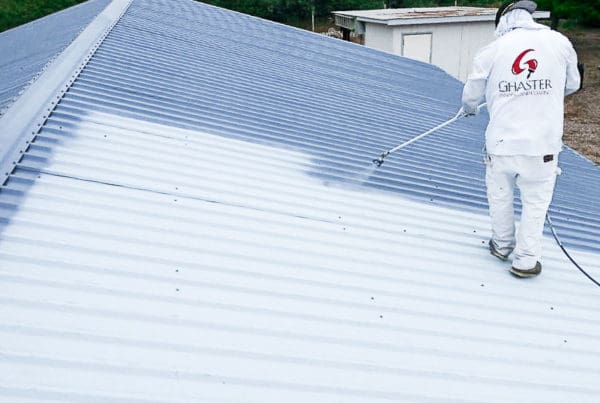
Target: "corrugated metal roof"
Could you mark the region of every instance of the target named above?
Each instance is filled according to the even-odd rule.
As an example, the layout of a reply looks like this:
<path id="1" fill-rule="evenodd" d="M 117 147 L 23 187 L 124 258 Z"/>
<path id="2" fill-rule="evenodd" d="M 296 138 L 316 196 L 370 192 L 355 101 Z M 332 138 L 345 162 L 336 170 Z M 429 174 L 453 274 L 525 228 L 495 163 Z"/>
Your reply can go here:
<path id="1" fill-rule="evenodd" d="M 98 13 L 107 6 L 110 0 L 90 0 L 79 5 L 35 21 L 21 27 L 0 33 L 0 116 L 8 108 L 29 83 L 37 77 L 44 67 L 48 63 L 67 46 Z"/>
<path id="2" fill-rule="evenodd" d="M 375 155 L 454 115 L 463 85 L 433 66 L 190 1 L 134 0 L 56 107 L 0 192 L 0 401 L 103 401 L 376 402 L 502 402 L 518 400 L 530 402 L 594 402 L 598 396 L 600 305 L 596 290 L 575 270 L 548 236 L 544 241 L 544 274 L 531 281 L 517 281 L 506 273 L 507 266 L 489 256 L 485 247 L 489 236 L 480 157 L 485 116 L 457 123 L 393 156 L 378 170 L 364 179 Z M 581 264 L 598 274 L 599 168 L 569 150 L 562 154 L 563 173 L 552 210 L 559 231 Z"/>

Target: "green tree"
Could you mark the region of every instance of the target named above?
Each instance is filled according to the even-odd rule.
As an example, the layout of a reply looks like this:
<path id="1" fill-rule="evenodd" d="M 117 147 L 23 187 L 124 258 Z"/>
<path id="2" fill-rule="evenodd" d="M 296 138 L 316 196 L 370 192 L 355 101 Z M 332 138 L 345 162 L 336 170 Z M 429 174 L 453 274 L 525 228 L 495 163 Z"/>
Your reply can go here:
<path id="1" fill-rule="evenodd" d="M 295 22 L 309 19 L 314 8 L 315 15 L 319 17 L 329 16 L 332 11 L 340 10 L 361 9 L 375 9 L 383 7 L 383 0 L 207 0 L 208 3 L 218 6 L 269 19 L 280 22 Z"/>
<path id="2" fill-rule="evenodd" d="M 552 28 L 557 30 L 560 19 L 568 19 L 581 24 L 591 26 L 600 26 L 600 0 L 537 0 L 538 5 L 538 9 L 552 12 L 551 13 Z"/>

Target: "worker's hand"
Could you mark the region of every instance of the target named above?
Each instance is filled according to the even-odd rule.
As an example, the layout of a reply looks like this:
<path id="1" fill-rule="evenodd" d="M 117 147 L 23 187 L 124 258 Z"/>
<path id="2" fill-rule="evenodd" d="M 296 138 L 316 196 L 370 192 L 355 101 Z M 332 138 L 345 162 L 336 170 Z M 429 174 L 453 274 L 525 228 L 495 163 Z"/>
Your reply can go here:
<path id="1" fill-rule="evenodd" d="M 479 112 L 479 108 L 477 107 L 472 108 L 467 105 L 463 105 L 463 108 L 462 106 L 464 116 L 468 117 L 469 116 L 476 116 Z"/>

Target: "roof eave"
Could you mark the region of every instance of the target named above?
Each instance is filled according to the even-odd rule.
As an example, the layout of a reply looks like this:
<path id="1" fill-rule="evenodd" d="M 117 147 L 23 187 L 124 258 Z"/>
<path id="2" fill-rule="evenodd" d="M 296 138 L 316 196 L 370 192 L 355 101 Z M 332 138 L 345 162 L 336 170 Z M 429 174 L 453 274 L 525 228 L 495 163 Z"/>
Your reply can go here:
<path id="1" fill-rule="evenodd" d="M 444 17 L 416 18 L 405 18 L 386 20 L 381 20 L 362 17 L 358 17 L 356 21 L 380 24 L 389 26 L 412 25 L 421 25 L 434 24 L 451 23 L 470 22 L 493 21 L 495 17 L 487 15 L 479 15 L 475 16 L 466 16 Z"/>

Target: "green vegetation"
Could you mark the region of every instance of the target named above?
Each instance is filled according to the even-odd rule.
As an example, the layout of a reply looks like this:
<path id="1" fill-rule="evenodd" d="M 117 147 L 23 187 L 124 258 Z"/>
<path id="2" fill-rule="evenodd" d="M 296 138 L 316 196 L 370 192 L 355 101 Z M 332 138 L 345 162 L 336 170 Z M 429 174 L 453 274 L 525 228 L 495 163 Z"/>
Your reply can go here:
<path id="1" fill-rule="evenodd" d="M 455 4 L 455 0 L 206 0 L 207 3 L 280 22 L 297 25 L 301 25 L 310 19 L 313 12 L 317 18 L 327 18 L 332 11 L 367 9 L 438 6 L 450 6 Z M 0 32 L 82 2 L 85 0 L 0 0 Z M 552 11 L 554 28 L 558 26 L 559 19 L 568 19 L 572 24 L 600 27 L 600 0 L 537 0 L 540 9 Z M 463 6 L 486 6 L 491 7 L 498 6 L 503 1 L 495 0 L 458 0 L 457 4 Z"/>
<path id="2" fill-rule="evenodd" d="M 275 0 L 208 0 L 207 3 L 253 15 L 284 23 L 297 23 L 297 22 L 310 19 L 313 8 L 316 16 L 321 17 L 330 14 L 331 11 L 342 9 L 372 9 L 381 8 L 382 4 L 381 0 Z"/>
<path id="3" fill-rule="evenodd" d="M 455 0 L 206 0 L 207 3 L 280 22 L 295 24 L 299 21 L 310 20 L 313 9 L 316 18 L 328 17 L 334 11 L 391 8 L 439 6 L 451 6 L 455 5 Z M 465 6 L 488 6 L 493 7 L 502 3 L 497 0 L 459 0 L 457 4 Z"/>
<path id="4" fill-rule="evenodd" d="M 52 13 L 83 2 L 85 0 L 0 0 L 0 32 L 26 23 Z"/>
<path id="5" fill-rule="evenodd" d="M 552 21 L 552 29 L 558 29 L 560 19 L 568 19 L 571 23 L 593 27 L 600 27 L 600 0 L 536 0 L 539 10 L 551 11 Z"/>

